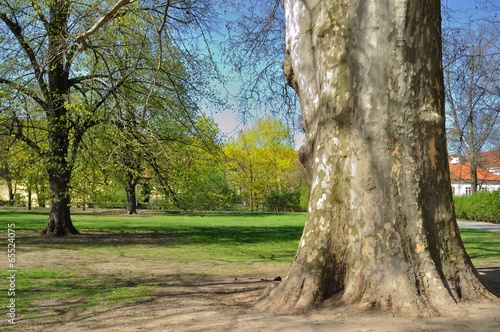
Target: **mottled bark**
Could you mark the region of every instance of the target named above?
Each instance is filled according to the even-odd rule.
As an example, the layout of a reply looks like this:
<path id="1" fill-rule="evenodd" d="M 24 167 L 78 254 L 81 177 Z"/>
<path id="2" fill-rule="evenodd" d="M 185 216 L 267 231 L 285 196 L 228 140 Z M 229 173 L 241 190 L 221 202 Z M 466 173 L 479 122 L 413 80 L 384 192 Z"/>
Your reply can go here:
<path id="1" fill-rule="evenodd" d="M 270 290 L 257 305 L 257 309 L 284 312 L 304 312 L 328 299 L 345 304 L 425 315 L 440 314 L 456 308 L 455 304 L 465 300 L 493 298 L 480 281 L 463 247 L 455 219 L 449 175 L 444 124 L 444 97 L 441 58 L 440 3 L 436 0 L 367 1 L 343 0 L 285 0 L 286 28 L 286 59 L 284 67 L 287 80 L 300 96 L 307 139 L 300 151 L 300 158 L 308 170 L 310 181 L 310 196 L 308 217 L 295 259 L 287 277 L 275 288 Z"/>

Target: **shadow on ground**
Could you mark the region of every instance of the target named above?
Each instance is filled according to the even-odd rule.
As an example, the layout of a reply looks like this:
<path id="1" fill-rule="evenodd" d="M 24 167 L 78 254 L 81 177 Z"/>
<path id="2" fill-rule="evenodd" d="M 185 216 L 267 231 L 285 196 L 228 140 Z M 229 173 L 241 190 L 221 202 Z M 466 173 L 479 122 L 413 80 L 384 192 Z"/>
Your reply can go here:
<path id="1" fill-rule="evenodd" d="M 20 235 L 19 238 L 26 244 L 86 244 L 99 245 L 97 244 L 110 245 L 159 244 L 171 243 L 175 241 L 175 244 L 222 244 L 226 242 L 232 244 L 241 244 L 250 243 L 252 244 L 281 241 L 299 241 L 303 230 L 303 226 L 287 226 L 280 227 L 244 226 L 187 226 L 183 229 L 181 228 L 157 231 L 152 229 L 147 231 L 107 232 L 82 232 L 82 234 L 74 236 L 56 237 L 51 237 L 41 236 L 37 233 L 29 233 Z"/>
<path id="2" fill-rule="evenodd" d="M 500 266 L 493 266 L 495 267 L 491 267 L 477 268 L 477 269 L 483 282 L 488 288 L 492 293 L 499 297 L 500 297 Z"/>

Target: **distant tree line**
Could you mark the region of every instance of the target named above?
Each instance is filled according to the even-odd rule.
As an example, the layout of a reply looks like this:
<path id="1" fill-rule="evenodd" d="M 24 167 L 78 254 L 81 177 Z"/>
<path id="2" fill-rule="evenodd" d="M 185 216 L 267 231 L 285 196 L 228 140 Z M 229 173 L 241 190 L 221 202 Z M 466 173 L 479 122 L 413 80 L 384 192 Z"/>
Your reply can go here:
<path id="1" fill-rule="evenodd" d="M 308 190 L 304 167 L 298 161 L 290 130 L 280 121 L 270 118 L 264 118 L 232 139 L 224 138 L 216 124 L 209 118 L 200 116 L 192 122 L 193 128 L 183 130 L 177 127 L 176 140 L 156 140 L 154 144 L 147 144 L 148 150 L 121 131 L 119 127 L 94 127 L 91 135 L 82 142 L 85 148 L 76 160 L 70 183 L 71 206 L 75 208 L 122 208 L 130 212 L 131 208 L 182 210 L 207 210 L 220 211 L 235 210 L 280 212 L 285 211 L 304 211 L 307 206 Z M 42 160 L 34 154 L 20 141 L 4 139 L 1 178 L 4 185 L 9 188 L 9 196 L 1 205 L 44 206 L 48 204 L 49 192 Z"/>

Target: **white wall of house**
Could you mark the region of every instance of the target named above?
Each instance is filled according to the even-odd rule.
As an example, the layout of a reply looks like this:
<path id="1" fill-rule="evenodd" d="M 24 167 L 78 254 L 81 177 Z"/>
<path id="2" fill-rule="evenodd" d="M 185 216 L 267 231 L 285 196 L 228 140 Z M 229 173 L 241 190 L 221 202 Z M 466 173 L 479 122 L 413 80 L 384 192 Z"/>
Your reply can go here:
<path id="1" fill-rule="evenodd" d="M 5 181 L 6 180 L 0 179 L 0 200 L 7 201 L 8 199 L 8 190 L 7 185 Z"/>
<path id="2" fill-rule="evenodd" d="M 469 182 L 463 181 L 460 182 L 456 181 L 452 181 L 452 190 L 454 195 L 459 196 L 466 195 L 470 195 L 471 193 L 471 185 Z M 478 192 L 479 191 L 487 191 L 491 192 L 496 191 L 500 191 L 500 182 L 498 181 L 486 181 L 486 182 L 479 184 Z"/>
<path id="3" fill-rule="evenodd" d="M 489 168 L 488 171 L 497 175 L 500 175 L 500 167 L 496 166 L 495 167 Z"/>
<path id="4" fill-rule="evenodd" d="M 21 202 L 17 201 L 19 202 L 16 203 L 27 204 L 28 200 L 28 194 L 25 186 L 21 185 L 17 185 L 14 181 L 13 185 L 13 189 L 15 194 L 17 195 Z M 0 179 L 0 201 L 8 201 L 9 197 L 8 193 L 8 189 L 6 181 L 2 179 Z M 38 206 L 37 195 L 36 193 L 32 192 L 31 195 L 32 201 L 32 205 L 33 207 Z"/>

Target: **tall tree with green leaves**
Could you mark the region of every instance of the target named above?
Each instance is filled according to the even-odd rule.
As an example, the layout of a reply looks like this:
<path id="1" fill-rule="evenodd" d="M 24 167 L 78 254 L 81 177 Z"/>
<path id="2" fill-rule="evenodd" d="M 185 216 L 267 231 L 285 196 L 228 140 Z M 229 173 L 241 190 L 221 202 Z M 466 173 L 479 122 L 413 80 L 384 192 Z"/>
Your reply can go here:
<path id="1" fill-rule="evenodd" d="M 0 4 L 0 13 L 3 49 L 1 54 L 3 63 L 0 73 L 0 85 L 9 93 L 4 97 L 12 104 L 19 98 L 30 99 L 30 108 L 21 108 L 13 107 L 2 114 L 7 127 L 16 138 L 25 142 L 45 159 L 51 191 L 51 208 L 49 222 L 43 233 L 52 235 L 79 234 L 71 222 L 70 210 L 69 183 L 74 162 L 80 144 L 86 131 L 95 124 L 98 110 L 102 109 L 125 80 L 127 75 L 111 69 L 103 73 L 94 72 L 90 66 L 77 66 L 85 60 L 91 61 L 88 50 L 93 49 L 96 61 L 99 57 L 98 48 L 89 47 L 90 37 L 113 18 L 130 1 L 120 1 L 112 9 L 104 10 L 105 15 L 86 31 L 85 26 L 96 18 L 95 12 L 102 13 L 104 8 L 92 3 L 79 3 L 63 0 L 35 2 L 19 0 L 12 3 L 4 1 Z M 30 135 L 24 122 L 30 116 L 31 106 L 45 117 L 48 142 L 48 148 L 41 147 Z M 79 92 L 78 103 L 74 102 L 73 92 Z M 86 19 L 79 22 L 73 20 L 81 15 Z"/>
<path id="2" fill-rule="evenodd" d="M 69 184 L 76 157 L 83 139 L 89 128 L 109 120 L 120 106 L 120 98 L 124 97 L 124 86 L 134 82 L 138 70 L 150 72 L 150 93 L 144 97 L 144 109 L 147 106 L 157 81 L 154 74 L 160 68 L 165 57 L 180 55 L 179 49 L 187 50 L 181 53 L 187 63 L 193 66 L 200 63 L 199 57 L 194 56 L 199 39 L 207 36 L 200 33 L 200 27 L 206 28 L 210 19 L 208 1 L 148 1 L 118 0 L 114 3 L 94 1 L 50 0 L 35 1 L 25 0 L 8 1 L 2 0 L 0 4 L 0 86 L 2 111 L 1 124 L 9 134 L 24 142 L 44 159 L 48 174 L 51 194 L 49 222 L 43 233 L 49 235 L 79 234 L 70 217 L 70 207 Z M 48 143 L 47 147 L 40 145 L 26 124 L 35 116 L 44 118 Z M 183 39 L 179 44 L 185 48 L 172 47 L 166 41 L 178 40 L 181 35 Z M 152 61 L 144 67 L 143 56 L 156 60 L 156 66 L 151 67 Z M 134 59 L 127 58 L 127 63 L 119 63 L 124 54 L 136 54 Z M 176 98 L 177 91 L 172 90 L 172 98 Z M 175 80 L 175 74 L 168 79 Z"/>

